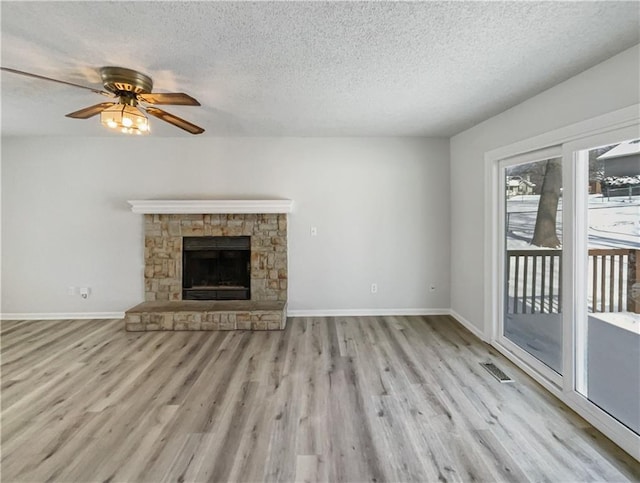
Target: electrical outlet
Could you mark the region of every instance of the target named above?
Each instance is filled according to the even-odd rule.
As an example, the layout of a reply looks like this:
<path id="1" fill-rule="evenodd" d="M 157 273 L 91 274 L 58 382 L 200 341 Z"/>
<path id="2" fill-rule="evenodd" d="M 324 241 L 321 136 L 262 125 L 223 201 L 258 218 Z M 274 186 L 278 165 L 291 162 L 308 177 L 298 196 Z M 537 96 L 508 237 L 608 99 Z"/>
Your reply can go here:
<path id="1" fill-rule="evenodd" d="M 317 227 L 313 226 L 310 229 L 310 235 L 313 236 L 317 236 Z"/>
<path id="2" fill-rule="evenodd" d="M 377 293 L 378 289 L 378 287 L 376 283 L 372 283 L 371 286 L 371 293 L 373 294 Z"/>
<path id="3" fill-rule="evenodd" d="M 73 296 L 77 295 L 77 291 L 76 287 L 73 286 L 69 286 L 68 289 L 68 294 L 69 296 Z"/>
<path id="4" fill-rule="evenodd" d="M 436 288 L 437 290 L 436 284 L 432 283 L 429 287 L 429 292 L 436 292 Z"/>
<path id="5" fill-rule="evenodd" d="M 90 287 L 82 287 L 79 289 L 79 293 L 84 299 L 88 298 L 91 292 L 91 291 Z"/>

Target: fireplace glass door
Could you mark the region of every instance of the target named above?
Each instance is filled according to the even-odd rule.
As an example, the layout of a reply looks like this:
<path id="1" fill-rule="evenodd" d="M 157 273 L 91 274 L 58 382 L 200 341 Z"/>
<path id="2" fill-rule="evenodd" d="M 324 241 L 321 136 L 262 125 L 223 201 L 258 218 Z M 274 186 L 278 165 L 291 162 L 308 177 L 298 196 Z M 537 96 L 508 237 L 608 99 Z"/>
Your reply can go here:
<path id="1" fill-rule="evenodd" d="M 250 300 L 250 237 L 183 237 L 183 300 Z"/>

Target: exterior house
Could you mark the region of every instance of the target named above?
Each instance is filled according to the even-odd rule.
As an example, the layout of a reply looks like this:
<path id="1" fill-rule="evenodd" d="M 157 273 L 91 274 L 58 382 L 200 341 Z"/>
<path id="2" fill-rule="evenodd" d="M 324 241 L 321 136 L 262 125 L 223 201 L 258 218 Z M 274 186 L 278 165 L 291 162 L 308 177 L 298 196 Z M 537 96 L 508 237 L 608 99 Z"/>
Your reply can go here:
<path id="1" fill-rule="evenodd" d="M 614 196 L 629 196 L 640 195 L 640 139 L 628 141 L 619 144 L 597 158 L 599 160 L 604 161 L 604 178 L 602 184 L 602 190 L 605 196 L 609 197 Z"/>
<path id="2" fill-rule="evenodd" d="M 507 178 L 506 182 L 507 190 L 507 196 L 511 197 L 519 195 L 529 195 L 534 194 L 536 184 L 530 181 L 519 176 L 511 176 Z"/>
<path id="3" fill-rule="evenodd" d="M 604 161 L 604 177 L 616 177 L 635 176 L 640 175 L 640 139 L 628 141 L 619 144 L 597 158 Z"/>

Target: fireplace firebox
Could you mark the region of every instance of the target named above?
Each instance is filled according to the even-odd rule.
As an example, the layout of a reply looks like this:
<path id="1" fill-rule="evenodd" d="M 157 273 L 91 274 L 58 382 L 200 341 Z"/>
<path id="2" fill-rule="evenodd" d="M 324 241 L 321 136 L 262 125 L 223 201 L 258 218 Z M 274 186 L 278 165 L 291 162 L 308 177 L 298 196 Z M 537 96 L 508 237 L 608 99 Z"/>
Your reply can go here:
<path id="1" fill-rule="evenodd" d="M 224 236 L 207 236 L 203 237 L 183 237 L 183 300 L 250 300 L 250 285 L 251 237 L 247 236 L 228 237 Z"/>

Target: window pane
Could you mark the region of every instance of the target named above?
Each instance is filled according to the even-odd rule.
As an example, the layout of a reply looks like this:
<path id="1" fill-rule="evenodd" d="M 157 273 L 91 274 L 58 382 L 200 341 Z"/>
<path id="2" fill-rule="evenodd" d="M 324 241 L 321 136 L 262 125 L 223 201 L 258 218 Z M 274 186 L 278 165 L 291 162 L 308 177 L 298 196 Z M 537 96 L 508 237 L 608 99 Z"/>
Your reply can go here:
<path id="1" fill-rule="evenodd" d="M 505 171 L 505 273 L 504 336 L 558 373 L 562 373 L 562 242 L 562 174 L 561 157 L 509 167 Z"/>
<path id="2" fill-rule="evenodd" d="M 577 342 L 577 356 L 582 358 L 577 367 L 585 368 L 577 375 L 577 390 L 601 408 L 636 432 L 640 433 L 640 324 L 640 306 L 638 278 L 640 265 L 640 139 L 589 149 L 588 248 L 587 293 L 583 299 L 587 305 L 587 318 L 576 322 L 582 325 L 577 333 L 583 335 Z"/>

